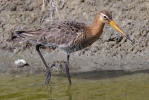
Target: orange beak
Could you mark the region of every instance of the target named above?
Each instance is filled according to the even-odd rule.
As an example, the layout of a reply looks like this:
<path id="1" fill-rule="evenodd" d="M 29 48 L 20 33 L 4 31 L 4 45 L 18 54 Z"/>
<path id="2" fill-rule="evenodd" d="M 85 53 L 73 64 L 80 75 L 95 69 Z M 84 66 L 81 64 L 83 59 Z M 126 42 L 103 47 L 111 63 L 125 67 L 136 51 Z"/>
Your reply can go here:
<path id="1" fill-rule="evenodd" d="M 112 20 L 108 23 L 118 31 L 129 40 L 130 40 L 131 43 L 134 44 L 134 41 L 127 35 L 117 26 L 113 20 Z"/>

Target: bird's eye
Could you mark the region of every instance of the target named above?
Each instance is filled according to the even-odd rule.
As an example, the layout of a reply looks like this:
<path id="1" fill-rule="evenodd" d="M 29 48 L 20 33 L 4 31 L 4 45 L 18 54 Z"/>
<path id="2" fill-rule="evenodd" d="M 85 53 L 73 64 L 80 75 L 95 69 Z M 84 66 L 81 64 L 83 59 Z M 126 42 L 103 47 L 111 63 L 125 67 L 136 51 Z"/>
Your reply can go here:
<path id="1" fill-rule="evenodd" d="M 104 16 L 102 16 L 106 19 L 108 17 Z"/>

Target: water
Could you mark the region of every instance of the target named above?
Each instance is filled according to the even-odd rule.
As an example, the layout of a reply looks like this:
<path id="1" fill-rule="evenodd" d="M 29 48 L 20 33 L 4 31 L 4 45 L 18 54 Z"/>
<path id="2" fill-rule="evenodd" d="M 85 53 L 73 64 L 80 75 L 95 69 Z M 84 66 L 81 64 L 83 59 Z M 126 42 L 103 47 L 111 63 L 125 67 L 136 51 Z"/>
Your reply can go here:
<path id="1" fill-rule="evenodd" d="M 147 72 L 138 71 L 134 72 L 114 71 L 110 71 L 100 72 L 95 72 L 73 73 L 75 74 L 71 73 L 72 77 L 72 83 L 71 87 L 68 83 L 67 77 L 59 75 L 53 75 L 51 81 L 49 85 L 44 85 L 43 82 L 45 77 L 43 73 L 39 73 L 38 75 L 16 75 L 0 74 L 0 100 L 149 100 L 149 73 Z"/>

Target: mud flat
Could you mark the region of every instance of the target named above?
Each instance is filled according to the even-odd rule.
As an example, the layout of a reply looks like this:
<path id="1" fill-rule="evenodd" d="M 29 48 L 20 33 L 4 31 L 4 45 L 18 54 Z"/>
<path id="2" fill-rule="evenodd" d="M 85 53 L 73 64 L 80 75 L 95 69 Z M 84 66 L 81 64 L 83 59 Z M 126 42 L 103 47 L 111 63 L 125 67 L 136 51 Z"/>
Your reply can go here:
<path id="1" fill-rule="evenodd" d="M 70 70 L 74 72 L 82 71 L 107 70 L 145 70 L 149 69 L 149 19 L 149 1 L 145 0 L 134 1 L 134 0 L 121 1 L 113 0 L 93 0 L 95 1 L 87 0 L 77 0 L 73 1 L 71 0 L 67 0 L 62 9 L 53 12 L 55 17 L 51 20 L 51 13 L 48 6 L 46 6 L 45 11 L 41 11 L 42 4 L 42 0 L 24 0 L 26 1 L 18 0 L 0 0 L 0 36 L 1 34 L 0 43 L 1 41 L 0 49 L 0 72 L 9 73 L 21 73 L 25 71 L 31 73 L 45 70 L 40 58 L 31 44 L 25 40 L 17 37 L 12 33 L 16 30 L 36 30 L 36 29 L 49 27 L 51 23 L 58 22 L 66 20 L 75 20 L 80 22 L 84 22 L 92 26 L 92 24 L 95 14 L 102 10 L 111 10 L 113 17 L 113 19 L 125 33 L 129 34 L 131 38 L 136 42 L 133 46 L 125 37 L 122 37 L 119 33 L 113 29 L 109 25 L 105 25 L 104 31 L 101 37 L 91 46 L 81 51 L 76 52 L 71 55 L 70 62 Z M 42 48 L 42 52 L 53 72 L 64 72 L 65 68 L 64 69 L 65 64 L 66 56 L 65 52 L 56 49 L 46 48 Z M 29 65 L 19 68 L 14 65 L 14 62 L 18 59 L 22 59 L 26 60 Z"/>

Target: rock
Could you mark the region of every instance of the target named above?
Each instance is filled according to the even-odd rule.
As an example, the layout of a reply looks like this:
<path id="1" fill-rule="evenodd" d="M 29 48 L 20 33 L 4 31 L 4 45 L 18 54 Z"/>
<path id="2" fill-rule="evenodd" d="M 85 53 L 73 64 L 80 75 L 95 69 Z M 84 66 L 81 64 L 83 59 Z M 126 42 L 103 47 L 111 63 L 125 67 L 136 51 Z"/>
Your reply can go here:
<path id="1" fill-rule="evenodd" d="M 14 62 L 15 66 L 18 66 L 16 67 L 21 68 L 25 66 L 25 65 L 29 65 L 28 64 L 24 59 L 18 59 Z"/>

